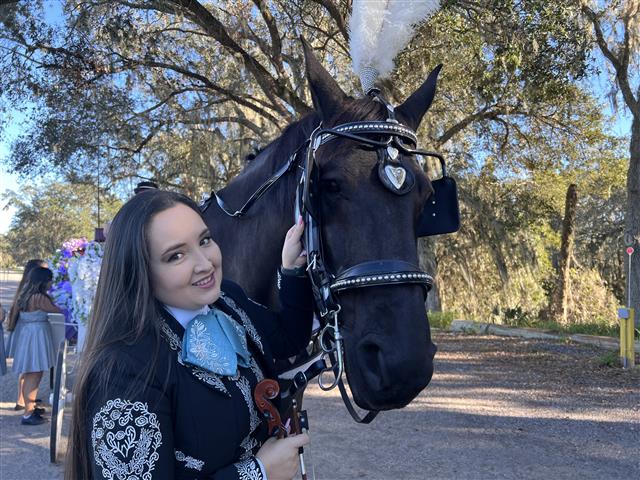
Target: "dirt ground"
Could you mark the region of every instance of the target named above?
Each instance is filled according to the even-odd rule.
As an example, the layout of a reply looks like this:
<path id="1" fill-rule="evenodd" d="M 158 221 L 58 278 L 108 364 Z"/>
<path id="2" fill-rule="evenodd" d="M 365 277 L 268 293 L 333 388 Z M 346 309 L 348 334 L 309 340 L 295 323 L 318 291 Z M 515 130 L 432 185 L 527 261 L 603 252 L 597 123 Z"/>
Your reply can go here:
<path id="1" fill-rule="evenodd" d="M 382 413 L 368 427 L 354 423 L 346 411 L 337 391 L 323 392 L 316 386 L 308 388 L 304 403 L 309 413 L 312 443 L 306 454 L 310 479 L 333 480 L 360 478 L 380 480 L 403 479 L 483 480 L 498 479 L 593 479 L 604 480 L 640 478 L 640 368 L 631 371 L 599 366 L 598 360 L 608 352 L 589 346 L 537 340 L 439 333 L 434 338 L 440 349 L 436 357 L 436 373 L 429 387 L 406 409 Z M 20 427 L 18 414 L 10 409 L 15 401 L 15 378 L 9 373 L 1 379 L 0 406 L 0 479 L 5 480 L 62 479 L 62 466 L 49 465 L 48 438 L 50 426 Z"/>

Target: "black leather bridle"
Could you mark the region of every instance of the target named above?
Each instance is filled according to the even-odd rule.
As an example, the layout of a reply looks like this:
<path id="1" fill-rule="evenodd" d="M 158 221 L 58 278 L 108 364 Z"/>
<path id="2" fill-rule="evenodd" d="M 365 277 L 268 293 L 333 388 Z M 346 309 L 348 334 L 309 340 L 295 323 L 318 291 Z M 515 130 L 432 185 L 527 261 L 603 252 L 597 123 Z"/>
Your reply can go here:
<path id="1" fill-rule="evenodd" d="M 308 258 L 307 272 L 311 280 L 313 293 L 322 328 L 319 332 L 318 343 L 331 362 L 331 367 L 317 360 L 305 372 L 298 372 L 292 388 L 303 388 L 312 377 L 319 376 L 319 385 L 324 390 L 329 390 L 338 386 L 346 406 L 353 418 L 360 423 L 369 423 L 376 415 L 377 411 L 369 411 L 364 417 L 360 417 L 352 406 L 342 380 L 344 370 L 343 343 L 338 316 L 341 309 L 338 294 L 347 290 L 384 285 L 415 284 L 422 286 L 426 295 L 433 283 L 432 277 L 411 263 L 393 259 L 372 260 L 351 266 L 336 273 L 330 271 L 324 260 L 317 184 L 319 176 L 319 168 L 316 162 L 316 155 L 319 148 L 331 141 L 342 138 L 376 149 L 378 156 L 378 173 L 383 186 L 398 195 L 403 195 L 412 190 L 415 179 L 410 169 L 402 164 L 402 156 L 419 155 L 441 158 L 438 153 L 413 149 L 418 140 L 414 131 L 396 120 L 392 107 L 374 91 L 371 95 L 387 107 L 388 117 L 386 121 L 362 121 L 343 124 L 330 128 L 317 127 L 309 139 L 290 156 L 286 163 L 258 188 L 239 210 L 233 211 L 215 192 L 200 206 L 203 213 L 210 205 L 214 197 L 225 214 L 234 217 L 242 217 L 284 174 L 298 169 L 302 170 L 296 195 L 296 217 L 302 215 L 305 223 L 304 242 Z M 326 373 L 330 373 L 335 377 L 330 384 L 325 384 L 322 376 Z"/>

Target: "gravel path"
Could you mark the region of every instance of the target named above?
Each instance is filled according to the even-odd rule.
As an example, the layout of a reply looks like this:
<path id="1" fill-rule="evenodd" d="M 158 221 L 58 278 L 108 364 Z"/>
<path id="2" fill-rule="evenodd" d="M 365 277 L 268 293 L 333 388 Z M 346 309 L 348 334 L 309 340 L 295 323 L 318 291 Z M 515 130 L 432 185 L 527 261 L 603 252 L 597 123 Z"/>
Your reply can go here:
<path id="1" fill-rule="evenodd" d="M 554 479 L 606 480 L 640 478 L 640 368 L 630 371 L 598 366 L 598 360 L 607 352 L 594 347 L 536 340 L 440 333 L 435 336 L 439 349 L 436 359 L 436 373 L 429 387 L 409 406 L 401 411 L 383 412 L 368 426 L 357 425 L 349 417 L 337 392 L 321 392 L 316 385 L 309 388 L 304 402 L 310 417 L 312 443 L 307 453 L 308 470 L 319 480 L 335 480 L 361 478 L 380 480 L 413 479 Z M 18 425 L 19 416 L 9 408 L 15 403 L 15 378 L 10 373 L 1 379 L 0 406 L 0 479 L 5 480 L 62 479 L 62 468 L 48 464 L 48 425 L 28 428 Z"/>

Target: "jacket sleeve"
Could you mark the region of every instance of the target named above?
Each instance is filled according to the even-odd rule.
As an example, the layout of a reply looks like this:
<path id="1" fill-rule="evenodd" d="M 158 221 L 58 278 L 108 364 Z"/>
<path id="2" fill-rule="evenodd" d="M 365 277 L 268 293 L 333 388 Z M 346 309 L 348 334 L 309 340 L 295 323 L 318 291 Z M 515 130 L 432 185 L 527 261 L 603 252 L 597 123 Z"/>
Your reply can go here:
<path id="1" fill-rule="evenodd" d="M 167 480 L 173 480 L 175 474 L 171 402 L 165 388 L 154 377 L 147 384 L 146 377 L 149 367 L 138 360 L 120 352 L 113 355 L 117 355 L 117 363 L 106 382 L 100 381 L 94 375 L 90 381 L 87 392 L 88 397 L 86 422 L 89 457 L 94 479 L 134 478 L 149 478 Z"/>
<path id="2" fill-rule="evenodd" d="M 227 465 L 206 476 L 202 474 L 203 462 L 185 455 L 174 444 L 173 434 L 172 387 L 157 373 L 143 389 L 149 368 L 142 359 L 118 351 L 117 356 L 117 366 L 106 382 L 90 381 L 89 387 L 88 416 L 85 423 L 88 430 L 88 449 L 93 479 L 146 478 L 157 480 L 173 480 L 176 476 L 176 468 L 178 463 L 188 472 L 192 472 L 200 478 L 209 478 L 213 480 L 266 480 L 257 460 L 253 457 Z"/>
<path id="3" fill-rule="evenodd" d="M 285 275 L 278 272 L 278 285 L 280 305 L 280 310 L 275 312 L 260 304 L 249 299 L 239 286 L 235 285 L 235 293 L 242 297 L 242 304 L 250 318 L 262 336 L 268 343 L 275 359 L 285 359 L 296 355 L 307 346 L 310 338 L 313 319 L 313 300 L 310 282 L 306 276 L 297 276 Z"/>

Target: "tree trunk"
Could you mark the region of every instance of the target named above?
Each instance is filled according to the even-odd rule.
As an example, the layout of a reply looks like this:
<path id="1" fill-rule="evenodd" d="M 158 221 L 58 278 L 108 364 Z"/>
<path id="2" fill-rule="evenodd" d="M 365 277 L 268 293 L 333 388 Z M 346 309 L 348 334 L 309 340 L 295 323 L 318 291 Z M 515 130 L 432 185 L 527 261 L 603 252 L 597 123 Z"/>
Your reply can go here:
<path id="1" fill-rule="evenodd" d="M 441 311 L 441 302 L 439 290 L 439 284 L 437 274 L 438 265 L 435 253 L 435 239 L 428 237 L 422 237 L 418 239 L 418 256 L 420 264 L 420 268 L 434 277 L 434 284 L 427 297 L 426 302 L 426 308 L 430 311 Z"/>
<path id="2" fill-rule="evenodd" d="M 637 327 L 640 323 L 640 115 L 635 114 L 633 120 L 632 125 L 629 168 L 627 178 L 627 194 L 626 231 L 635 241 L 633 246 L 635 251 L 631 257 L 630 270 L 627 266 L 627 296 L 631 296 L 626 300 L 635 310 L 635 324 Z M 629 266 L 629 260 L 627 255 L 626 261 Z"/>
<path id="3" fill-rule="evenodd" d="M 558 273 L 555 287 L 551 295 L 548 312 L 549 318 L 553 319 L 562 325 L 567 325 L 568 307 L 569 275 L 573 253 L 575 225 L 577 201 L 577 185 L 571 184 L 568 188 L 566 195 L 565 207 L 565 211 L 562 228 L 561 246 L 558 264 Z"/>

